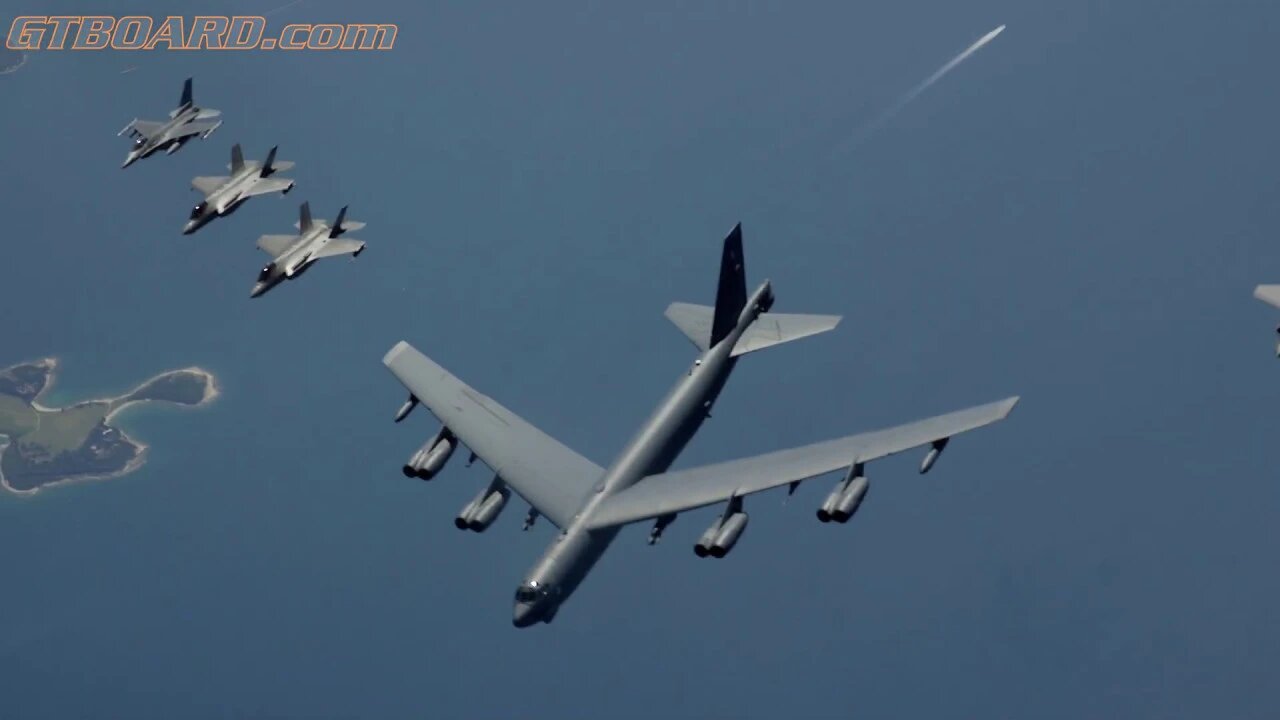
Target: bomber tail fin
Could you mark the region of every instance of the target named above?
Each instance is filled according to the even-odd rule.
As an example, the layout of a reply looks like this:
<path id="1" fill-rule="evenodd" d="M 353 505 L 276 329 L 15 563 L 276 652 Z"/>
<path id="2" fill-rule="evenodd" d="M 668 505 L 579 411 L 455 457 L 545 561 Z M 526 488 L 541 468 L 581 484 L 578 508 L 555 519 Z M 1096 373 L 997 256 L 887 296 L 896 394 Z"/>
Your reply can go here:
<path id="1" fill-rule="evenodd" d="M 724 240 L 718 287 L 710 336 L 710 346 L 713 346 L 730 334 L 736 326 L 740 315 L 747 302 L 747 297 L 741 227 L 739 222 Z"/>

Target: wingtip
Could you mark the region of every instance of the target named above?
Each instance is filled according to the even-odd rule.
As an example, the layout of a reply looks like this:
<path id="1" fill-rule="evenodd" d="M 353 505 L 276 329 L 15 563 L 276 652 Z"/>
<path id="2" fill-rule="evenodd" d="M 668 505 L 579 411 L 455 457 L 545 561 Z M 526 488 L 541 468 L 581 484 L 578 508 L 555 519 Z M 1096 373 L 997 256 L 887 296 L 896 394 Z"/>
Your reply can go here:
<path id="1" fill-rule="evenodd" d="M 384 355 L 383 362 L 384 365 L 389 366 L 393 363 L 398 356 L 406 350 L 413 347 L 406 341 L 402 340 L 397 343 Z"/>

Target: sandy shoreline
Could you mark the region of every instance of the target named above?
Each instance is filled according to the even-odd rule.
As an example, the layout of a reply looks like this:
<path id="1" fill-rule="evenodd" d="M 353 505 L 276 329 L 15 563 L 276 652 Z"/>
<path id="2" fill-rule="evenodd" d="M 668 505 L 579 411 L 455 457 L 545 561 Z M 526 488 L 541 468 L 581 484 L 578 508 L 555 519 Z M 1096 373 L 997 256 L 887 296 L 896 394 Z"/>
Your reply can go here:
<path id="1" fill-rule="evenodd" d="M 210 372 L 196 366 L 163 371 L 145 380 L 129 391 L 114 397 L 84 400 L 62 408 L 49 408 L 38 401 L 55 386 L 59 364 L 57 357 L 46 357 L 35 361 L 15 363 L 4 370 L 25 366 L 35 366 L 43 368 L 46 374 L 44 385 L 31 401 L 29 405 L 39 413 L 57 413 L 91 404 L 103 403 L 113 407 L 103 417 L 102 423 L 108 426 L 117 414 L 131 406 L 159 402 L 182 409 L 195 409 L 207 406 L 220 396 L 221 390 L 214 375 Z M 122 401 L 150 384 L 168 376 L 187 372 L 204 378 L 204 394 L 198 403 L 187 404 L 151 399 Z M 134 456 L 122 469 L 110 473 L 70 477 L 43 484 L 30 489 L 17 489 L 9 484 L 0 467 L 0 487 L 12 494 L 21 497 L 30 497 L 45 489 L 65 485 L 114 479 L 135 471 L 144 464 L 149 446 L 131 436 L 122 428 L 114 427 L 121 440 L 134 448 Z M 4 439 L 0 449 L 0 458 L 12 442 L 1 435 Z"/>

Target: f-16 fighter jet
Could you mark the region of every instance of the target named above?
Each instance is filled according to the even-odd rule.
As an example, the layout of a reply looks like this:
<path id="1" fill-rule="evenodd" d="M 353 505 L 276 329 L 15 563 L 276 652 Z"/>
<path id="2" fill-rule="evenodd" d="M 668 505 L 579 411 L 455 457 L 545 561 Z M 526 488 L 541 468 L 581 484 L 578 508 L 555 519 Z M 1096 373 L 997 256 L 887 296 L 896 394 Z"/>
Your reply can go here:
<path id="1" fill-rule="evenodd" d="M 866 468 L 874 460 L 916 447 L 928 448 L 919 471 L 931 469 L 951 437 L 1004 419 L 1019 400 L 1015 397 L 895 427 L 733 461 L 669 472 L 670 466 L 706 419 L 738 360 L 746 354 L 833 329 L 840 317 L 773 313 L 774 295 L 768 280 L 748 295 L 745 280 L 740 225 L 725 239 L 715 307 L 675 303 L 665 313 L 700 352 L 659 406 L 608 468 L 601 467 L 560 443 L 461 380 L 403 341 L 391 348 L 382 361 L 411 394 L 395 417 L 401 421 L 421 402 L 444 424 L 440 431 L 409 458 L 405 471 L 427 480 L 437 474 L 460 444 L 495 471 L 494 479 L 459 512 L 457 527 L 481 532 L 493 522 L 515 492 L 532 506 L 525 527 L 543 515 L 561 531 L 516 589 L 513 622 L 518 628 L 552 620 L 626 524 L 652 520 L 649 542 L 653 545 L 677 514 L 717 503 L 724 508 L 692 548 L 699 557 L 722 558 L 733 549 L 749 522 L 744 503 L 750 495 L 786 485 L 791 492 L 803 480 L 841 471 L 841 477 L 816 513 L 820 521 L 844 523 L 858 510 L 869 488 Z"/>
<path id="2" fill-rule="evenodd" d="M 296 163 L 285 161 L 275 161 L 277 146 L 270 150 L 264 163 L 244 160 L 240 144 L 235 144 L 231 151 L 230 176 L 207 176 L 197 177 L 192 180 L 192 187 L 205 195 L 205 199 L 194 207 L 182 233 L 190 235 L 216 217 L 228 215 L 250 197 L 275 192 L 286 194 L 295 186 L 294 180 L 272 177 L 275 173 L 291 169 Z"/>
<path id="3" fill-rule="evenodd" d="M 171 155 L 197 134 L 204 140 L 221 125 L 220 111 L 198 107 L 194 104 L 192 94 L 192 79 L 188 78 L 185 82 L 179 106 L 170 112 L 168 120 L 161 122 L 135 119 L 122 129 L 118 135 L 129 133 L 133 140 L 133 146 L 121 168 L 126 168 L 139 159 L 148 157 L 160 149 Z"/>
<path id="4" fill-rule="evenodd" d="M 1261 300 L 1275 307 L 1280 307 L 1280 285 L 1260 285 L 1255 288 L 1254 295 L 1257 299 Z M 1280 357 L 1280 341 L 1278 341 L 1276 351 L 1278 357 Z M 1277 327 L 1277 334 L 1280 335 L 1280 327 Z"/>
<path id="5" fill-rule="evenodd" d="M 274 258 L 270 263 L 263 267 L 251 292 L 251 297 L 258 297 L 284 280 L 298 277 L 318 259 L 347 254 L 357 257 L 363 250 L 366 244 L 360 240 L 340 238 L 346 231 L 364 228 L 366 223 L 345 220 L 347 206 L 343 207 L 333 225 L 329 226 L 324 220 L 312 220 L 309 203 L 303 202 L 300 209 L 300 221 L 294 225 L 300 230 L 298 235 L 265 235 L 260 237 L 257 243 L 259 248 Z"/>

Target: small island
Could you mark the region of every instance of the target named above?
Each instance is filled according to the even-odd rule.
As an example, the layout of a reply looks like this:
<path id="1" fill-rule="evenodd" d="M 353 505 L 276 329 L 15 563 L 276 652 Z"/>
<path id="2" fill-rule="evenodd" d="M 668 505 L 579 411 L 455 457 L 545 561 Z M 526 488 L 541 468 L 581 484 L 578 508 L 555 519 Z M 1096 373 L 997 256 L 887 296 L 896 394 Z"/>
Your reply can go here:
<path id="1" fill-rule="evenodd" d="M 55 409 L 42 406 L 38 400 L 53 384 L 58 364 L 56 358 L 46 358 L 38 361 L 16 365 L 0 371 L 0 486 L 14 494 L 29 495 L 56 484 L 117 477 L 134 471 L 144 463 L 147 447 L 111 425 L 111 421 L 120 412 L 136 403 L 161 402 L 191 407 L 203 406 L 218 396 L 216 380 L 211 373 L 195 367 L 165 372 L 150 379 L 120 397 L 90 400 Z"/>

